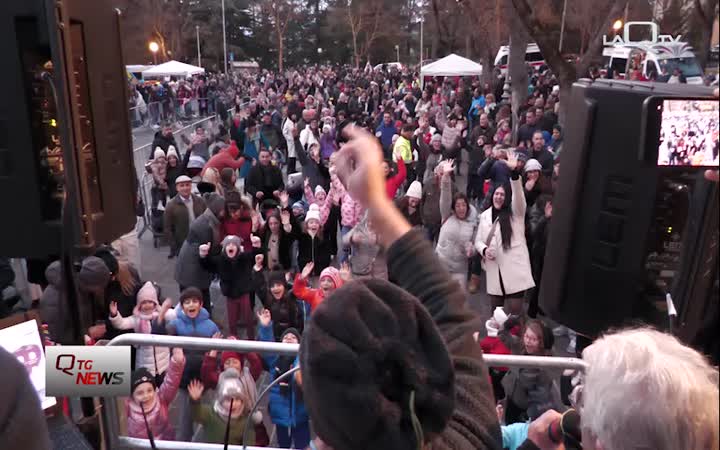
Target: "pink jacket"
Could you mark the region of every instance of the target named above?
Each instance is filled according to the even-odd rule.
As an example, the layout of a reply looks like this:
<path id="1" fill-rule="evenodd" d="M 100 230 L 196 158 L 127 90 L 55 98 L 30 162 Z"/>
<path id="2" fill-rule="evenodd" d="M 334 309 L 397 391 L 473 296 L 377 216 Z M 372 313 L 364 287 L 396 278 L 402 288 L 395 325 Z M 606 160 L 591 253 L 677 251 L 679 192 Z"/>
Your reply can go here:
<path id="1" fill-rule="evenodd" d="M 322 203 L 316 199 L 310 187 L 306 186 L 305 185 L 304 189 L 306 200 L 310 205 L 315 204 L 319 207 L 320 217 L 320 223 L 323 227 L 328 220 L 332 205 L 331 200 L 331 196 L 334 195 L 333 188 L 332 186 L 330 190 L 325 199 Z"/>
<path id="2" fill-rule="evenodd" d="M 360 203 L 352 198 L 337 177 L 333 177 L 332 186 L 332 190 L 335 198 L 339 199 L 341 206 L 341 226 L 354 227 L 359 223 L 363 213 L 363 209 Z"/>
<path id="3" fill-rule="evenodd" d="M 154 439 L 159 440 L 175 440 L 175 431 L 171 425 L 168 416 L 169 405 L 174 399 L 177 394 L 182 374 L 185 364 L 185 360 L 178 362 L 172 357 L 163 382 L 158 390 L 155 404 L 151 410 L 145 412 L 149 426 L 153 434 Z M 148 439 L 148 435 L 140 405 L 130 398 L 126 402 L 127 423 L 128 435 L 131 437 Z"/>

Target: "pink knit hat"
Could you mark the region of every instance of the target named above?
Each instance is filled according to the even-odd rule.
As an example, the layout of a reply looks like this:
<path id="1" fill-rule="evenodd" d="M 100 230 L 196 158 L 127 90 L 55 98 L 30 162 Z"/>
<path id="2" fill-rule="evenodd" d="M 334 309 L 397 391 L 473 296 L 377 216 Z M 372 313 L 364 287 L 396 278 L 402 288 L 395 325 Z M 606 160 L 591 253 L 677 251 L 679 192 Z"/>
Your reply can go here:
<path id="1" fill-rule="evenodd" d="M 336 289 L 340 288 L 343 284 L 343 280 L 340 276 L 339 270 L 333 267 L 327 267 L 321 272 L 319 280 L 321 280 L 326 277 L 330 279 L 334 284 Z"/>

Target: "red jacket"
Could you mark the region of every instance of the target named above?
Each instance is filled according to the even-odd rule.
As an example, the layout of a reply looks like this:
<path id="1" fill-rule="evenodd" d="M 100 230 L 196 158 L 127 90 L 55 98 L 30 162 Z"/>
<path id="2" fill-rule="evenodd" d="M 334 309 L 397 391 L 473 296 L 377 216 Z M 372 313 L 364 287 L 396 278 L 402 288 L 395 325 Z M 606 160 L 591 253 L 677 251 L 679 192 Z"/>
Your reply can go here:
<path id="1" fill-rule="evenodd" d="M 483 353 L 490 354 L 505 355 L 509 355 L 512 353 L 500 339 L 499 337 L 493 337 L 487 336 L 480 341 L 480 345 L 482 349 Z M 502 371 L 506 371 L 509 369 L 505 367 L 501 367 L 497 369 Z"/>
<path id="2" fill-rule="evenodd" d="M 386 191 L 389 199 L 393 200 L 399 188 L 405 180 L 407 175 L 405 163 L 401 157 L 397 161 L 397 166 L 398 170 L 397 174 L 391 177 L 386 180 Z"/>
<path id="3" fill-rule="evenodd" d="M 252 221 L 249 212 L 244 216 L 237 221 L 230 217 L 226 217 L 226 219 L 221 222 L 221 239 L 223 239 L 227 236 L 232 235 L 242 237 L 244 247 L 250 245 L 250 239 L 252 232 Z"/>
<path id="4" fill-rule="evenodd" d="M 203 168 L 203 173 L 209 168 L 215 168 L 219 173 L 222 169 L 227 168 L 238 169 L 243 166 L 245 160 L 241 156 L 238 160 L 239 150 L 234 141 L 233 141 L 230 147 L 223 149 L 209 160 Z"/>
<path id="5" fill-rule="evenodd" d="M 306 279 L 301 278 L 299 273 L 294 280 L 293 289 L 293 294 L 298 298 L 311 305 L 311 311 L 315 310 L 316 306 L 320 304 L 324 299 L 324 292 L 320 289 L 313 289 L 308 287 Z"/>

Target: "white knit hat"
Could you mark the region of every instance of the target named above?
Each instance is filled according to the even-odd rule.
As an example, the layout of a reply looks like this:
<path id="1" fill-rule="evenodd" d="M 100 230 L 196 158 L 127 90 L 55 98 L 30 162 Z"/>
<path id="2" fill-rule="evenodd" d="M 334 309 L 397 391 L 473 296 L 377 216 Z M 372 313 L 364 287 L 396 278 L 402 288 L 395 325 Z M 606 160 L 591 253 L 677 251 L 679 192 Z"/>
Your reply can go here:
<path id="1" fill-rule="evenodd" d="M 157 147 L 156 147 L 153 155 L 154 159 L 157 159 L 161 157 L 165 157 L 165 153 L 159 146 Z"/>
<path id="2" fill-rule="evenodd" d="M 500 327 L 502 328 L 505 322 L 507 321 L 508 317 L 503 308 L 504 307 L 496 307 L 493 313 L 493 317 Z"/>
<path id="3" fill-rule="evenodd" d="M 320 214 L 319 210 L 313 209 L 312 208 L 306 213 L 305 220 L 306 223 L 310 221 L 311 220 L 316 220 L 320 223 Z"/>
<path id="4" fill-rule="evenodd" d="M 321 192 L 324 194 L 326 194 L 326 192 L 324 188 L 320 185 L 317 185 L 314 191 L 314 195 L 316 196 Z"/>
<path id="5" fill-rule="evenodd" d="M 410 185 L 407 191 L 406 196 L 418 199 L 422 199 L 422 186 L 420 182 L 416 180 L 410 184 Z"/>
<path id="6" fill-rule="evenodd" d="M 534 159 L 529 159 L 526 163 L 524 169 L 526 173 L 530 171 L 541 171 L 542 167 L 538 160 Z"/>
<path id="7" fill-rule="evenodd" d="M 177 159 L 179 159 L 179 156 L 174 146 L 172 145 L 171 144 L 168 148 L 167 154 L 167 158 L 169 158 L 172 156 L 173 156 Z"/>

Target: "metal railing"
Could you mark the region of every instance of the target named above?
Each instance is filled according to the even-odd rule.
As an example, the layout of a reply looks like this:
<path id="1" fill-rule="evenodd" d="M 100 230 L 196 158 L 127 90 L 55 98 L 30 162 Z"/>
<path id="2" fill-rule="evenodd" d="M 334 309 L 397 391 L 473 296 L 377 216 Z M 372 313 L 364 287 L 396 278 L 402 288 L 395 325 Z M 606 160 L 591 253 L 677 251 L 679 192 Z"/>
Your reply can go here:
<path id="1" fill-rule="evenodd" d="M 173 347 L 196 350 L 210 350 L 267 353 L 286 355 L 296 355 L 299 350 L 299 344 L 287 344 L 270 342 L 189 337 L 128 333 L 116 337 L 106 344 L 111 346 L 126 345 L 135 345 Z M 483 355 L 484 362 L 490 367 L 532 367 L 546 369 L 571 369 L 585 371 L 588 366 L 583 360 L 575 358 L 503 355 Z M 113 397 L 102 397 L 103 407 L 100 412 L 103 426 L 106 450 L 121 448 L 152 449 L 149 439 L 139 439 L 120 435 L 117 398 Z M 217 450 L 225 448 L 222 444 L 193 443 L 174 441 L 155 441 L 155 448 L 168 450 L 185 449 L 210 449 Z M 227 447 L 232 450 L 259 450 L 260 447 L 232 445 Z M 282 450 L 263 446 L 264 450 Z"/>
<path id="2" fill-rule="evenodd" d="M 177 98 L 170 98 L 166 100 L 148 102 L 144 105 L 129 106 L 128 111 L 132 128 L 137 128 L 157 125 L 163 122 L 176 122 L 179 120 L 190 120 L 194 118 L 199 118 L 201 113 L 200 108 L 201 101 L 205 103 L 204 110 L 208 116 L 213 116 L 217 113 L 216 108 L 217 102 L 217 98 L 192 98 L 182 104 Z"/>

